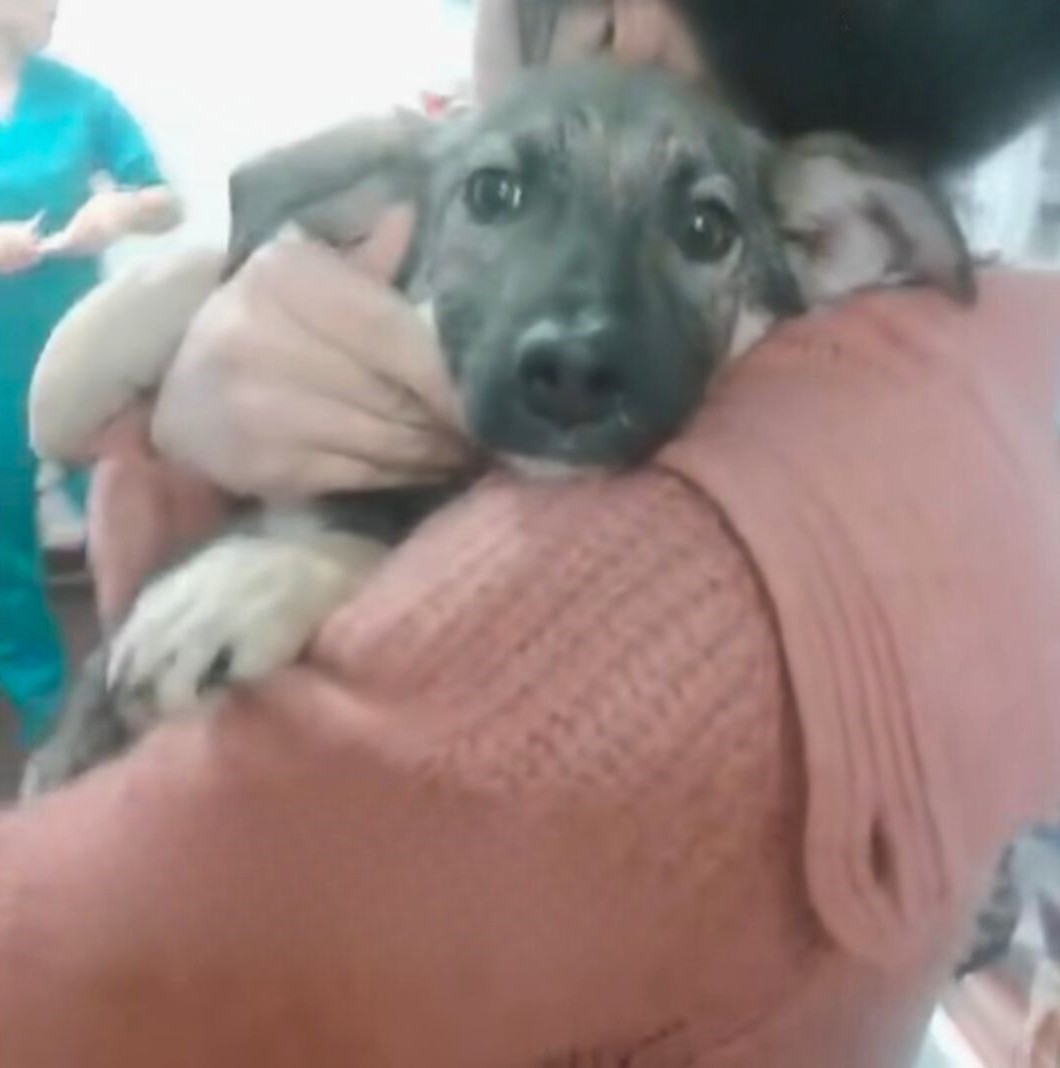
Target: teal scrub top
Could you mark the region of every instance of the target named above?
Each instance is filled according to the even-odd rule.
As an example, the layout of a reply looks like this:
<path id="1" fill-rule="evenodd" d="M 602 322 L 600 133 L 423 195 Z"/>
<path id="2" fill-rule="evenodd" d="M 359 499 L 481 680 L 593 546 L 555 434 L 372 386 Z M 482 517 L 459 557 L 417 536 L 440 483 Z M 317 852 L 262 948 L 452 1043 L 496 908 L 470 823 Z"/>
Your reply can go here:
<path id="1" fill-rule="evenodd" d="M 77 210 L 91 198 L 93 177 L 105 173 L 120 187 L 141 188 L 160 184 L 163 180 L 153 154 L 139 126 L 113 94 L 91 78 L 47 57 L 31 57 L 23 68 L 12 112 L 0 121 L 0 222 L 24 221 L 44 212 L 40 230 L 45 235 L 61 231 Z M 0 277 L 0 376 L 6 389 L 26 380 L 50 332 L 65 312 L 99 280 L 99 264 L 96 258 L 62 259 L 57 257 L 21 273 Z"/>

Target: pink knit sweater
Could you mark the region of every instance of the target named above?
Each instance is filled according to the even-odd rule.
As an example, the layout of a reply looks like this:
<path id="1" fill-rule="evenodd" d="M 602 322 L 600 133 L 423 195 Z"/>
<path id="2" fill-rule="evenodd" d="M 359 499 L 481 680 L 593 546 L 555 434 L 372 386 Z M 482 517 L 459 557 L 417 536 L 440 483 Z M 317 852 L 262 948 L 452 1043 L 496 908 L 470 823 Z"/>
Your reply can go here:
<path id="1" fill-rule="evenodd" d="M 360 598 L 331 620 L 306 664 L 233 703 L 221 717 L 160 732 L 128 758 L 34 808 L 0 816 L 0 1063 L 5 1068 L 528 1068 L 558 1065 L 743 1068 L 896 1068 L 910 1057 L 1003 836 L 1060 802 L 1060 495 L 1053 417 L 1060 349 L 1060 279 L 1011 276 L 990 281 L 978 312 L 961 313 L 928 294 L 879 295 L 785 328 L 722 383 L 689 433 L 650 468 L 626 478 L 555 488 L 496 479 L 427 525 Z"/>

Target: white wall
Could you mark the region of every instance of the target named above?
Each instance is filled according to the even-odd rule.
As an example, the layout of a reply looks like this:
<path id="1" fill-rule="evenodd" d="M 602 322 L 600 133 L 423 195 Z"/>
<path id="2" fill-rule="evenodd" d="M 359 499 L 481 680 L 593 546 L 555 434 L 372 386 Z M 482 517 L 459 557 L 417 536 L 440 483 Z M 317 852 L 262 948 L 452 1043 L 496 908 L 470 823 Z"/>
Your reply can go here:
<path id="1" fill-rule="evenodd" d="M 1007 259 L 1022 262 L 1032 257 L 1046 185 L 1047 127 L 1042 123 L 1024 132 L 980 165 L 966 183 L 967 210 L 965 221 L 978 250 L 988 253 L 1000 253 Z"/>
<path id="2" fill-rule="evenodd" d="M 266 147 L 358 113 L 377 112 L 399 101 L 413 102 L 418 92 L 463 73 L 469 56 L 469 12 L 437 0 L 62 0 L 53 52 L 98 77 L 117 92 L 143 123 L 189 210 L 189 221 L 181 235 L 149 243 L 126 243 L 116 258 L 125 261 L 174 243 L 203 240 L 222 241 L 226 230 L 226 177 L 233 165 Z"/>

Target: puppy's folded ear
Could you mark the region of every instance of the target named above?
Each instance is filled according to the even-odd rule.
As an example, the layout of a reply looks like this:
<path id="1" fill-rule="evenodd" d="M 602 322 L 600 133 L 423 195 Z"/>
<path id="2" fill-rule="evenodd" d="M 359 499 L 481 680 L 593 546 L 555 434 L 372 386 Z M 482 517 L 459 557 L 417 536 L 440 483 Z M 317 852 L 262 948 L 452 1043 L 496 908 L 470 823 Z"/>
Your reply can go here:
<path id="1" fill-rule="evenodd" d="M 958 224 L 945 202 L 925 183 L 853 139 L 840 135 L 814 135 L 796 140 L 780 150 L 770 163 L 768 186 L 778 226 L 786 244 L 790 263 L 808 304 L 822 303 L 863 288 L 889 284 L 924 283 L 936 286 L 960 302 L 971 302 L 976 294 L 972 258 Z"/>
<path id="2" fill-rule="evenodd" d="M 314 237 L 338 248 L 352 245 L 367 235 L 386 208 L 401 202 L 422 203 L 429 173 L 429 149 L 436 124 L 412 113 L 403 112 L 387 118 L 354 121 L 273 150 L 239 167 L 229 181 L 231 223 L 226 276 L 232 274 L 256 248 L 274 237 L 285 226 L 292 223 Z"/>

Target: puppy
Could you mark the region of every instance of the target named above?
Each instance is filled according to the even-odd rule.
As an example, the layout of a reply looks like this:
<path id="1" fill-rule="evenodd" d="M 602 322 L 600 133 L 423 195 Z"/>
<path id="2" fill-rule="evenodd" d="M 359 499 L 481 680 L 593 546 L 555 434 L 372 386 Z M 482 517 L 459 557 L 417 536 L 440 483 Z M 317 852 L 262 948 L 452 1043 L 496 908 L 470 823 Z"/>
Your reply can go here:
<path id="1" fill-rule="evenodd" d="M 434 323 L 470 436 L 487 456 L 534 474 L 624 468 L 641 461 L 682 428 L 716 375 L 776 321 L 868 286 L 926 282 L 965 302 L 975 295 L 970 257 L 948 209 L 916 178 L 844 136 L 818 136 L 776 145 L 663 72 L 626 70 L 602 62 L 529 77 L 494 107 L 445 122 L 359 123 L 274 152 L 233 175 L 230 271 L 290 223 L 338 248 L 355 240 L 386 205 L 413 200 L 418 224 L 399 284 Z M 25 796 L 55 787 L 120 749 L 146 730 L 213 691 L 261 678 L 297 657 L 322 621 L 421 520 L 468 484 L 471 475 L 449 485 L 328 497 L 296 510 L 249 505 L 229 530 L 147 584 L 117 632 L 90 660 L 54 739 L 32 762 L 24 786 Z"/>

